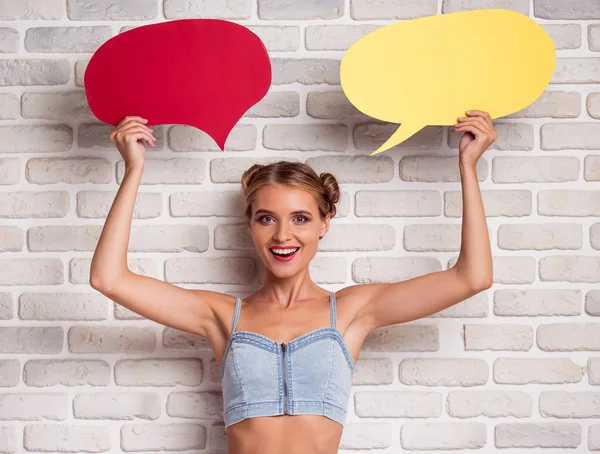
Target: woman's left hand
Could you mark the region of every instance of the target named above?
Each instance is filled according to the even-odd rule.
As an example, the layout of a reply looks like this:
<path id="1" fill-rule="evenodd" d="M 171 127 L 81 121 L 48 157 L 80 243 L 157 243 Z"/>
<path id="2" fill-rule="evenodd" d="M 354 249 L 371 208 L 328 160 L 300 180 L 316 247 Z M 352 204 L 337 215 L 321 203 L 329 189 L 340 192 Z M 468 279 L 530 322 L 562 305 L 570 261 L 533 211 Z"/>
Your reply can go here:
<path id="1" fill-rule="evenodd" d="M 474 110 L 466 112 L 467 117 L 459 117 L 458 122 L 455 126 L 456 131 L 464 133 L 460 140 L 459 149 L 459 158 L 462 162 L 476 164 L 478 160 L 485 150 L 496 140 L 498 136 L 490 116 L 487 112 Z"/>

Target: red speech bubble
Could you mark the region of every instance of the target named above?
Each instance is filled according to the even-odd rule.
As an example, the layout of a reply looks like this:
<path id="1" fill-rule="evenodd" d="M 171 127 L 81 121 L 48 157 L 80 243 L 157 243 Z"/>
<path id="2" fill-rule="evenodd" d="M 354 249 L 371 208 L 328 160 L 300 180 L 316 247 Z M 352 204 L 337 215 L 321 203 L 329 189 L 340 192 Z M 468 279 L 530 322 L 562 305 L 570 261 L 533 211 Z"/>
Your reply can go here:
<path id="1" fill-rule="evenodd" d="M 265 46 L 258 36 L 242 25 L 227 21 L 212 19 L 184 19 L 142 26 L 122 33 L 105 42 L 93 55 L 86 69 L 84 83 L 88 104 L 96 117 L 107 124 L 116 125 L 123 117 L 135 115 L 148 119 L 147 125 L 168 124 L 182 124 L 194 126 L 211 136 L 222 151 L 230 131 L 248 109 L 262 99 L 269 89 L 272 75 L 270 61 Z"/>

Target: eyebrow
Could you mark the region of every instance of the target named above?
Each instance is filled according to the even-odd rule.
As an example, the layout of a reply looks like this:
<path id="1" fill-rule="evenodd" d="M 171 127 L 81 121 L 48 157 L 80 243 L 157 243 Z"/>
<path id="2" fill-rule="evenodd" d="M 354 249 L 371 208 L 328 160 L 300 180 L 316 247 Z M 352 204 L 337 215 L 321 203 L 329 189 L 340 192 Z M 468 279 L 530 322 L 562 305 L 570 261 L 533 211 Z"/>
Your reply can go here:
<path id="1" fill-rule="evenodd" d="M 291 213 L 293 215 L 306 215 L 311 216 L 313 215 L 309 212 L 305 210 L 298 210 Z M 258 209 L 255 213 L 255 215 L 262 214 L 266 214 L 273 215 L 274 213 L 268 210 L 264 209 Z"/>

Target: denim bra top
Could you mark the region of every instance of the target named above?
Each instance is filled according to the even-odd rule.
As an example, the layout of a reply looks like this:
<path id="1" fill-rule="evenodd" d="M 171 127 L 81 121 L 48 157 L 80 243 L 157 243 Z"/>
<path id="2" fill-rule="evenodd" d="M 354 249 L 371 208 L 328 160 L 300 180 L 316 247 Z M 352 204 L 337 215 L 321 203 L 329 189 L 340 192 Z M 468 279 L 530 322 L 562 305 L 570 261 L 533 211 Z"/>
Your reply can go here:
<path id="1" fill-rule="evenodd" d="M 331 293 L 330 299 L 331 327 L 315 329 L 292 340 L 286 344 L 278 343 L 263 335 L 248 331 L 235 331 L 240 312 L 241 299 L 237 298 L 232 322 L 231 335 L 226 345 L 220 367 L 223 395 L 223 414 L 226 427 L 248 418 L 265 416 L 311 414 L 325 416 L 344 425 L 355 365 L 342 335 L 336 328 L 336 307 L 335 294 Z"/>

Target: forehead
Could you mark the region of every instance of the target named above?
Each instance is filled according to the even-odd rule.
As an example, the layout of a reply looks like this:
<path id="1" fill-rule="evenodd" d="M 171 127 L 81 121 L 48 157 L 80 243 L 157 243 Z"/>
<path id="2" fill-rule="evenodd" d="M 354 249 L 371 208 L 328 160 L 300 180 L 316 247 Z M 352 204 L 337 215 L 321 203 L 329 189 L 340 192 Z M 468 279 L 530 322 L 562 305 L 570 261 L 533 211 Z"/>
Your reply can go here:
<path id="1" fill-rule="evenodd" d="M 258 190 L 253 205 L 253 211 L 260 209 L 264 209 L 272 211 L 283 211 L 290 212 L 300 210 L 305 210 L 313 212 L 317 212 L 318 208 L 317 204 L 312 194 L 305 190 L 293 187 L 280 185 L 267 185 Z"/>

